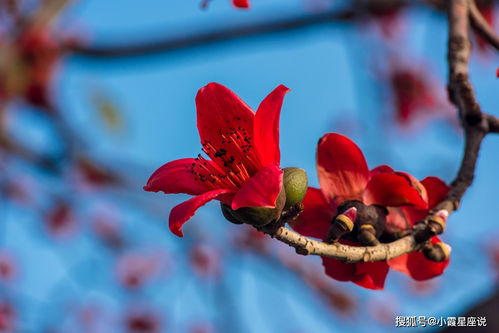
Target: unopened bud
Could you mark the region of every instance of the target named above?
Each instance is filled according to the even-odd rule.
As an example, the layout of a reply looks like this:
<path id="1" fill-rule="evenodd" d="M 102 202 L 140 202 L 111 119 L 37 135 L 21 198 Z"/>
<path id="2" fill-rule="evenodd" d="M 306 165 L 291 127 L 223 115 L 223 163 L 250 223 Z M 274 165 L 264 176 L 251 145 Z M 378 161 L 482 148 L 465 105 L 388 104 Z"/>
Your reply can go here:
<path id="1" fill-rule="evenodd" d="M 428 224 L 432 231 L 436 234 L 441 234 L 445 229 L 447 219 L 449 214 L 447 210 L 443 209 L 438 211 L 434 214 L 428 218 Z"/>
<path id="2" fill-rule="evenodd" d="M 283 168 L 284 173 L 283 180 L 286 198 L 285 210 L 301 202 L 304 198 L 307 191 L 308 185 L 308 180 L 306 172 L 302 169 L 294 167 Z"/>
<path id="3" fill-rule="evenodd" d="M 379 244 L 379 240 L 376 237 L 376 231 L 373 225 L 369 224 L 364 224 L 359 227 L 358 234 L 358 239 L 362 245 L 369 246 L 373 246 Z"/>
<path id="4" fill-rule="evenodd" d="M 433 244 L 423 249 L 423 253 L 426 258 L 433 261 L 437 262 L 441 262 L 449 259 L 450 258 L 451 248 L 449 245 L 442 242 L 440 242 Z"/>
<path id="5" fill-rule="evenodd" d="M 337 215 L 334 220 L 331 228 L 328 233 L 327 241 L 332 242 L 336 241 L 343 235 L 352 231 L 354 227 L 354 222 L 356 218 L 357 214 L 357 207 L 349 207 L 346 211 L 342 213 Z"/>
<path id="6" fill-rule="evenodd" d="M 244 223 L 240 221 L 237 217 L 233 215 L 234 210 L 233 210 L 227 205 L 221 202 L 220 201 L 221 208 L 223 215 L 226 219 L 232 223 L 237 224 L 241 224 Z"/>

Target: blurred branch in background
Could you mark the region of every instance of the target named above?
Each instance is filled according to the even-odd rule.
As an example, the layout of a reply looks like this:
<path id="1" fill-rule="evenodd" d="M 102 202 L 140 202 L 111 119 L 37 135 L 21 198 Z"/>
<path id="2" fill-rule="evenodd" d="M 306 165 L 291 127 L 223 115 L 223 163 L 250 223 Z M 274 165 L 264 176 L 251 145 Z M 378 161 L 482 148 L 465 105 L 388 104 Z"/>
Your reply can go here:
<path id="1" fill-rule="evenodd" d="M 171 51 L 242 38 L 282 32 L 290 33 L 294 30 L 331 23 L 361 22 L 366 19 L 377 17 L 381 18 L 392 14 L 409 5 L 409 1 L 403 0 L 355 0 L 350 2 L 345 8 L 337 8 L 305 15 L 295 15 L 288 17 L 278 17 L 263 21 L 240 23 L 231 27 L 226 27 L 205 31 L 200 31 L 184 36 L 169 36 L 146 42 L 138 42 L 134 44 L 117 46 L 103 45 L 67 45 L 67 50 L 77 55 L 88 57 L 124 57 Z M 417 1 L 421 4 L 425 1 Z"/>
<path id="2" fill-rule="evenodd" d="M 334 23 L 358 23 L 375 18 L 388 21 L 398 12 L 410 6 L 430 6 L 444 13 L 446 5 L 444 0 L 419 0 L 415 1 L 399 0 L 356 0 L 350 1 L 346 8 L 336 8 L 305 15 L 296 15 L 288 17 L 280 17 L 258 22 L 241 23 L 231 27 L 216 28 L 208 31 L 203 30 L 184 36 L 168 36 L 154 40 L 126 45 L 94 45 L 74 44 L 66 45 L 66 50 L 77 55 L 94 58 L 105 58 L 137 56 L 171 51 L 254 36 L 283 32 L 289 32 L 318 25 Z M 475 5 L 470 12 L 474 29 L 492 45 L 497 48 L 499 44 L 498 37 Z M 490 0 L 478 0 L 484 3 L 490 2 Z"/>

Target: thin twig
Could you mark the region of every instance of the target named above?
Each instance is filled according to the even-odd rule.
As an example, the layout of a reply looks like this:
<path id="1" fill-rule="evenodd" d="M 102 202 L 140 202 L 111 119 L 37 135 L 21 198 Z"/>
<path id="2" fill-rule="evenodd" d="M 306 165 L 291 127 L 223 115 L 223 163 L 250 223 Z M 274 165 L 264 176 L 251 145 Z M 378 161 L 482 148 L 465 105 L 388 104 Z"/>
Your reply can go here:
<path id="1" fill-rule="evenodd" d="M 138 56 L 171 51 L 226 41 L 253 36 L 259 36 L 274 33 L 285 32 L 335 22 L 355 22 L 364 21 L 369 17 L 374 17 L 376 12 L 386 12 L 395 11 L 413 3 L 406 0 L 358 0 L 352 1 L 349 6 L 339 9 L 335 7 L 326 11 L 302 15 L 281 16 L 279 18 L 261 21 L 250 21 L 229 27 L 224 27 L 209 31 L 204 30 L 181 36 L 168 36 L 145 42 L 123 45 L 90 45 L 66 45 L 67 50 L 76 55 L 94 58 L 104 58 Z"/>
<path id="2" fill-rule="evenodd" d="M 474 30 L 492 46 L 498 50 L 499 50 L 499 35 L 496 34 L 494 30 L 486 20 L 480 12 L 475 3 L 475 1 L 470 1 L 469 13 L 470 23 Z"/>
<path id="3" fill-rule="evenodd" d="M 489 114 L 486 115 L 486 116 L 488 120 L 489 128 L 489 132 L 492 133 L 499 133 L 499 118 Z"/>
<path id="4" fill-rule="evenodd" d="M 229 29 L 225 28 L 205 31 L 198 31 L 195 33 L 182 36 L 169 36 L 146 42 L 139 42 L 134 44 L 111 46 L 107 45 L 103 46 L 96 45 L 92 46 L 82 45 L 67 45 L 66 50 L 80 56 L 100 58 L 106 58 L 138 56 L 171 51 L 204 45 L 241 38 L 258 35 L 263 35 L 269 33 L 288 32 L 292 30 L 335 21 L 345 21 L 350 20 L 355 14 L 353 10 L 340 11 L 334 10 L 311 15 L 283 18 L 271 21 L 265 21 L 258 23 L 252 22 L 238 25 Z"/>

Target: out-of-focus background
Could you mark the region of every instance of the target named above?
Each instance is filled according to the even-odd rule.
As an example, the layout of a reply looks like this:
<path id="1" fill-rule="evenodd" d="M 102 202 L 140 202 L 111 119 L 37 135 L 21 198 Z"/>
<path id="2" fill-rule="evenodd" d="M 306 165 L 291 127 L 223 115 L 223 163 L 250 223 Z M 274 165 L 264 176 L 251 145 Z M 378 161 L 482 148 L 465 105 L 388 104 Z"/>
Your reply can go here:
<path id="1" fill-rule="evenodd" d="M 456 317 L 473 310 L 474 316 L 486 316 L 490 329 L 497 319 L 499 259 L 498 241 L 499 141 L 492 134 L 484 142 L 474 183 L 463 200 L 461 209 L 451 217 L 443 239 L 453 248 L 450 266 L 443 276 L 420 283 L 396 272 L 390 272 L 384 291 L 366 290 L 352 284 L 333 281 L 324 274 L 319 258 L 298 256 L 288 247 L 253 230 L 225 222 L 216 203 L 207 204 L 185 227 L 185 237 L 180 239 L 170 233 L 167 226 L 169 210 L 188 196 L 147 193 L 141 189 L 152 171 L 170 160 L 198 155 L 201 149 L 196 128 L 194 96 L 199 88 L 210 82 L 219 82 L 231 88 L 253 108 L 275 87 L 282 83 L 293 90 L 286 96 L 281 118 L 281 165 L 305 168 L 312 186 L 318 186 L 314 160 L 316 141 L 326 132 L 339 132 L 352 138 L 363 149 L 370 167 L 385 163 L 421 178 L 432 174 L 451 182 L 460 163 L 463 137 L 453 109 L 446 99 L 446 19 L 438 1 L 402 1 L 252 0 L 252 10 L 235 10 L 229 0 L 70 1 L 2 0 L 0 6 L 0 332 L 86 333 L 225 332 L 383 332 L 395 330 L 395 316 Z M 479 102 L 485 111 L 499 116 L 498 83 L 495 74 L 499 57 L 476 37 L 470 70 Z M 496 15 L 494 1 L 479 1 L 480 10 L 493 25 Z"/>

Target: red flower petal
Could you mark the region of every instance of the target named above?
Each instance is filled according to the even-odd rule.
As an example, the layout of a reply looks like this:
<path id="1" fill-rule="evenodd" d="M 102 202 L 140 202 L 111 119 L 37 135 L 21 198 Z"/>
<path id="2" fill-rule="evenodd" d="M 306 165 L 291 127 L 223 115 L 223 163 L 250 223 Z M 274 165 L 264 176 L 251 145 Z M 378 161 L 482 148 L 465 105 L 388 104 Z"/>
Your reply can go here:
<path id="1" fill-rule="evenodd" d="M 351 281 L 354 276 L 355 270 L 355 264 L 347 263 L 341 261 L 337 259 L 331 258 L 322 257 L 322 263 L 325 269 L 326 274 L 332 278 L 339 281 Z"/>
<path id="2" fill-rule="evenodd" d="M 223 162 L 216 158 L 216 154 L 223 148 L 224 152 L 227 156 L 233 156 L 236 161 L 243 161 L 247 160 L 248 152 L 244 152 L 245 148 L 242 145 L 252 140 L 255 114 L 247 104 L 239 98 L 236 94 L 226 87 L 217 83 L 211 83 L 200 89 L 196 97 L 197 119 L 197 125 L 203 147 L 212 160 L 219 162 L 223 165 Z M 256 164 L 260 161 L 252 161 Z"/>
<path id="3" fill-rule="evenodd" d="M 309 187 L 303 201 L 304 209 L 302 213 L 294 221 L 290 222 L 290 226 L 299 233 L 305 236 L 314 237 L 320 239 L 324 239 L 326 236 L 328 231 L 331 226 L 332 219 L 336 213 L 337 206 L 328 202 L 320 189 Z"/>
<path id="4" fill-rule="evenodd" d="M 221 195 L 231 192 L 230 190 L 224 189 L 218 189 L 198 195 L 176 206 L 171 210 L 169 218 L 169 227 L 172 233 L 180 237 L 184 237 L 181 229 L 184 223 L 188 221 L 195 213 L 197 209 L 213 199 L 217 199 Z"/>
<path id="5" fill-rule="evenodd" d="M 250 7 L 250 3 L 249 0 L 232 0 L 233 5 L 237 8 L 248 8 Z"/>
<path id="6" fill-rule="evenodd" d="M 420 182 L 425 186 L 428 196 L 428 208 L 431 209 L 433 208 L 444 199 L 450 189 L 450 188 L 444 181 L 437 177 L 427 177 Z"/>
<path id="7" fill-rule="evenodd" d="M 371 177 L 380 173 L 391 173 L 396 172 L 389 166 L 385 165 L 381 165 L 371 170 L 370 171 L 370 175 Z"/>
<path id="8" fill-rule="evenodd" d="M 317 165 L 319 180 L 321 188 L 328 200 L 330 200 L 337 196 L 342 197 L 342 199 L 359 199 L 369 179 L 369 171 L 364 157 L 362 152 L 355 143 L 346 137 L 335 133 L 328 133 L 319 140 L 317 151 Z"/>
<path id="9" fill-rule="evenodd" d="M 384 285 L 389 269 L 387 262 L 383 261 L 375 261 L 377 262 L 355 263 L 355 275 L 352 281 L 358 285 L 369 289 L 380 290 L 384 288 Z"/>
<path id="10" fill-rule="evenodd" d="M 193 163 L 196 163 L 196 160 L 192 158 L 186 158 L 184 159 L 174 160 L 162 166 L 153 173 L 147 182 L 146 186 L 144 186 L 144 190 L 154 192 L 162 191 L 165 193 L 183 193 L 193 195 L 197 195 L 205 192 L 209 190 L 209 187 L 205 183 L 195 180 L 193 175 L 191 172 L 191 167 Z"/>
<path id="11" fill-rule="evenodd" d="M 261 170 L 248 180 L 236 194 L 233 199 L 231 207 L 234 210 L 244 207 L 263 207 L 274 208 L 276 204 L 276 200 L 282 188 L 283 180 L 283 171 L 276 165 L 272 164 Z"/>
<path id="12" fill-rule="evenodd" d="M 425 212 L 428 210 L 415 209 L 412 207 L 388 207 L 389 214 L 387 216 L 386 221 L 387 219 L 386 227 L 387 231 L 393 233 L 410 228 L 414 223 L 420 220 L 414 221 L 411 218 L 411 212 L 408 212 L 408 210 L 421 211 Z"/>
<path id="13" fill-rule="evenodd" d="M 256 113 L 254 124 L 254 144 L 263 165 L 265 166 L 273 163 L 279 165 L 280 163 L 279 136 L 279 121 L 281 109 L 285 94 L 290 90 L 283 85 L 280 85 L 270 93 L 261 103 Z"/>
<path id="14" fill-rule="evenodd" d="M 437 177 L 427 177 L 420 182 L 425 187 L 428 197 L 428 208 L 424 209 L 415 207 L 401 207 L 400 210 L 403 217 L 407 220 L 407 224 L 410 226 L 414 225 L 415 223 L 424 219 L 428 213 L 428 209 L 433 209 L 437 204 L 443 200 L 449 191 L 450 187 L 445 184 L 442 180 Z M 390 215 L 393 215 L 390 213 L 387 219 L 387 225 L 396 225 L 392 222 L 397 222 Z"/>
<path id="15" fill-rule="evenodd" d="M 383 261 L 362 263 L 345 263 L 339 260 L 332 258 L 324 258 L 323 256 L 322 261 L 327 275 L 338 281 L 351 281 L 356 284 L 365 288 L 378 290 L 384 288 L 384 283 L 389 270 L 389 267 L 387 263 Z"/>
<path id="16" fill-rule="evenodd" d="M 419 194 L 423 200 L 427 203 L 428 203 L 428 195 L 426 189 L 422 183 L 413 176 L 408 173 L 397 171 L 399 172 L 394 172 L 398 175 L 405 177 L 409 182 L 412 188 L 413 188 L 418 191 Z"/>
<path id="17" fill-rule="evenodd" d="M 384 206 L 392 206 L 411 205 L 420 208 L 427 209 L 426 193 L 420 193 L 421 189 L 425 189 L 422 185 L 414 186 L 412 181 L 404 175 L 400 173 L 378 173 L 371 178 L 364 193 L 364 203 L 369 204 L 376 204 Z"/>
<path id="18" fill-rule="evenodd" d="M 429 260 L 420 252 L 413 252 L 388 261 L 389 266 L 393 269 L 410 276 L 414 279 L 420 281 L 432 278 L 442 274 L 447 267 L 450 261 L 450 259 L 440 262 L 436 262 Z M 433 244 L 440 242 L 438 237 L 434 236 L 432 239 Z"/>

